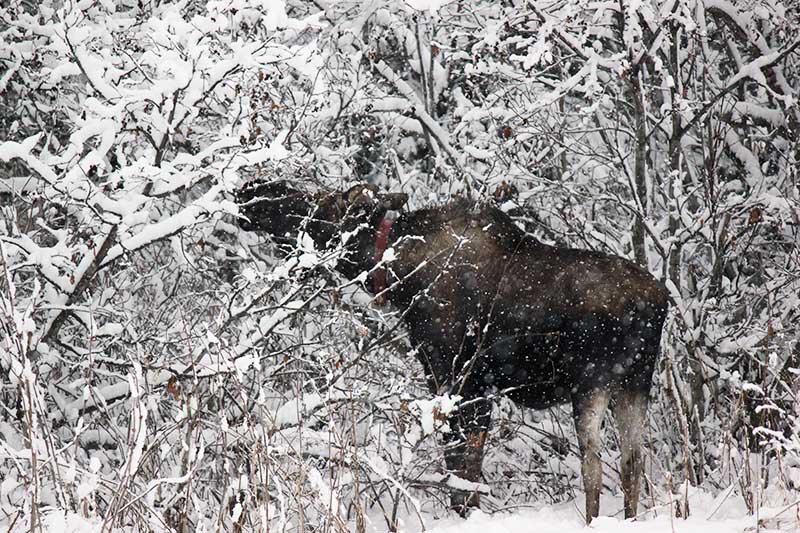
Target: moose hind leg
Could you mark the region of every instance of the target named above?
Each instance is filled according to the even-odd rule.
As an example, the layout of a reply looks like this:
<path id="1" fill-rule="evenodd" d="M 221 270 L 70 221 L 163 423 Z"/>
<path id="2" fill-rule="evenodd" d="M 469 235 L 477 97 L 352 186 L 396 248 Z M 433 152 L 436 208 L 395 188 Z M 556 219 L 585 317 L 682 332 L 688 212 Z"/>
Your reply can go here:
<path id="1" fill-rule="evenodd" d="M 618 429 L 620 439 L 621 463 L 620 467 L 622 488 L 624 495 L 624 502 L 625 518 L 635 518 L 637 514 L 638 503 L 640 492 L 640 482 L 643 468 L 642 461 L 642 442 L 648 404 L 648 392 L 643 390 L 627 390 L 623 389 L 615 392 L 614 396 L 613 409 Z"/>
<path id="2" fill-rule="evenodd" d="M 602 485 L 602 465 L 600 457 L 600 452 L 602 440 L 601 426 L 609 400 L 609 392 L 602 389 L 594 389 L 573 400 L 573 413 L 582 461 L 582 475 L 586 497 L 586 521 L 588 525 L 591 520 L 599 515 L 599 502 Z"/>

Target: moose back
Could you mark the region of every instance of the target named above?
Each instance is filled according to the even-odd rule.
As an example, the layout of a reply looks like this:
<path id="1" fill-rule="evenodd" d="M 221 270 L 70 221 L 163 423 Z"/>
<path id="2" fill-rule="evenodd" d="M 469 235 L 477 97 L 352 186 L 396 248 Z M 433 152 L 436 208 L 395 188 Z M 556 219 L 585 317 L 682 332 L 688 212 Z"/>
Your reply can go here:
<path id="1" fill-rule="evenodd" d="M 596 252 L 547 246 L 519 229 L 506 214 L 489 204 L 458 201 L 444 206 L 402 213 L 392 224 L 384 218 L 388 209 L 399 210 L 408 198 L 403 194 L 381 194 L 371 185 L 358 185 L 347 191 L 309 195 L 282 182 L 256 182 L 239 191 L 243 228 L 269 231 L 275 238 L 294 237 L 302 227 L 320 248 L 341 245 L 341 234 L 350 232 L 345 254 L 336 268 L 351 279 L 365 271 L 371 274 L 367 289 L 380 293 L 401 310 L 418 360 L 423 364 L 431 393 L 461 395 L 461 406 L 453 416 L 444 459 L 449 472 L 469 481 L 480 481 L 484 441 L 490 422 L 490 395 L 499 390 L 520 405 L 536 408 L 571 402 L 582 461 L 587 523 L 599 513 L 601 422 L 610 404 L 619 429 L 625 517 L 636 516 L 642 466 L 641 442 L 652 378 L 668 304 L 667 290 L 647 271 L 625 259 Z M 479 504 L 478 494 L 455 490 L 451 495 L 451 506 L 460 511 Z M 396 258 L 386 266 L 380 262 L 385 245 L 392 245 Z"/>

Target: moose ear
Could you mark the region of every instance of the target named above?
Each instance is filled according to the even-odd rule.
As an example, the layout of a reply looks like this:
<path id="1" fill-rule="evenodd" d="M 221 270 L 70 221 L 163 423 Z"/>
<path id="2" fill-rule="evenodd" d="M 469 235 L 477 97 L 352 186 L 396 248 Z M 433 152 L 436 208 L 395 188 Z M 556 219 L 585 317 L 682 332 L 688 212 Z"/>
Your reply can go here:
<path id="1" fill-rule="evenodd" d="M 361 183 L 352 187 L 345 192 L 342 195 L 347 204 L 351 205 L 355 203 L 361 203 L 368 202 L 376 196 L 377 190 L 376 186 L 369 184 Z"/>
<path id="2" fill-rule="evenodd" d="M 405 193 L 385 193 L 378 196 L 382 207 L 388 210 L 393 210 L 398 211 L 408 202 L 408 195 Z"/>

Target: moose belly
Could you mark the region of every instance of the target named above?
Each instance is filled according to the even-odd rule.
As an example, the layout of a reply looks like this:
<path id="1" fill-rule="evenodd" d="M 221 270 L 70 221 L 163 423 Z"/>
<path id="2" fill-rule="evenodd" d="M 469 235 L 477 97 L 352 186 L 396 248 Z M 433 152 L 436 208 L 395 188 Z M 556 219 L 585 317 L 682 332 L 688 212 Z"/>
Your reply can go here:
<path id="1" fill-rule="evenodd" d="M 531 332 L 502 337 L 485 348 L 481 358 L 480 373 L 473 378 L 501 391 L 516 403 L 528 407 L 540 409 L 568 402 L 576 395 L 592 390 L 612 386 L 646 390 L 649 386 L 654 361 L 642 358 L 639 345 L 633 345 L 615 330 L 620 339 L 605 339 L 603 333 L 599 333 L 588 342 L 584 335 L 563 331 Z"/>
<path id="2" fill-rule="evenodd" d="M 574 382 L 574 377 L 567 360 L 572 357 L 562 347 L 563 337 L 559 332 L 549 331 L 547 332 L 532 332 L 502 337 L 486 347 L 481 358 L 480 372 L 474 378 L 502 392 L 512 400 L 523 406 L 540 409 L 570 401 Z"/>

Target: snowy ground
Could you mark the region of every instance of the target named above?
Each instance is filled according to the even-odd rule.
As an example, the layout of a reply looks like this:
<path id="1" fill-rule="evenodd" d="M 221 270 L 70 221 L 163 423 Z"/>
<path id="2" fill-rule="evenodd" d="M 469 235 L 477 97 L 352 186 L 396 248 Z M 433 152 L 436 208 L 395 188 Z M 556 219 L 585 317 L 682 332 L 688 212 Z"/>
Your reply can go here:
<path id="1" fill-rule="evenodd" d="M 537 511 L 525 511 L 504 515 L 487 515 L 479 512 L 471 516 L 465 521 L 452 521 L 431 527 L 427 533 L 567 533 L 591 531 L 601 533 L 620 533 L 624 532 L 639 533 L 670 533 L 674 532 L 687 533 L 739 533 L 747 531 L 755 531 L 755 519 L 747 517 L 708 520 L 702 516 L 693 516 L 687 520 L 671 519 L 666 514 L 657 518 L 633 522 L 628 522 L 610 517 L 600 517 L 587 529 L 573 509 L 548 507 Z"/>
<path id="2" fill-rule="evenodd" d="M 797 501 L 792 505 L 761 510 L 759 517 L 749 516 L 740 497 L 724 493 L 716 497 L 700 491 L 693 491 L 689 499 L 691 515 L 688 519 L 675 518 L 673 513 L 667 512 L 667 505 L 649 512 L 637 521 L 625 521 L 619 517 L 601 516 L 587 529 L 578 510 L 583 507 L 583 500 L 578 500 L 558 505 L 506 513 L 495 513 L 491 515 L 478 511 L 473 512 L 466 520 L 454 517 L 440 520 L 426 520 L 424 531 L 428 533 L 638 533 L 743 533 L 796 532 L 800 531 L 800 505 Z M 601 503 L 601 512 L 607 510 L 609 515 L 622 507 L 622 501 L 609 497 L 604 497 Z M 418 519 L 416 524 L 408 521 L 400 531 L 417 533 L 422 531 Z"/>
<path id="3" fill-rule="evenodd" d="M 637 521 L 626 521 L 614 516 L 601 516 L 587 529 L 578 510 L 584 506 L 581 499 L 557 505 L 490 514 L 475 510 L 466 520 L 454 516 L 438 519 L 428 515 L 407 515 L 397 529 L 402 533 L 631 533 L 743 533 L 800 532 L 800 493 L 795 503 L 761 509 L 758 517 L 747 515 L 742 499 L 727 491 L 715 497 L 705 492 L 693 490 L 689 499 L 691 515 L 688 519 L 678 518 L 668 511 L 669 504 L 647 512 Z M 101 531 L 102 521 L 82 518 L 74 514 L 66 516 L 62 512 L 54 511 L 44 515 L 44 531 L 50 533 L 92 533 Z M 612 514 L 621 508 L 621 500 L 604 495 L 600 510 Z M 371 533 L 387 532 L 386 523 L 381 517 L 372 516 L 365 529 Z M 21 530 L 19 523 L 9 531 Z M 298 531 L 289 524 L 288 531 Z M 5 530 L 9 524 L 5 524 L 0 530 Z"/>

